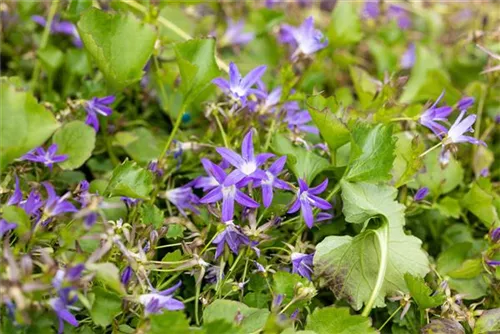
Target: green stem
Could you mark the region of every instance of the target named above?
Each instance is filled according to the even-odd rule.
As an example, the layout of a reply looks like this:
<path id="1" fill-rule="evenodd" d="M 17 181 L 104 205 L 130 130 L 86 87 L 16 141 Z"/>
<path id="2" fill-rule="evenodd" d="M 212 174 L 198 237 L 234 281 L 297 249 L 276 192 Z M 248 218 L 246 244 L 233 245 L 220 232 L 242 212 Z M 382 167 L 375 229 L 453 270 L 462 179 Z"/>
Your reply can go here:
<path id="1" fill-rule="evenodd" d="M 396 315 L 399 310 L 401 310 L 402 306 L 401 304 L 390 316 L 381 326 L 378 330 L 380 332 L 391 319 Z"/>
<path id="2" fill-rule="evenodd" d="M 265 144 L 263 151 L 266 152 L 268 148 L 270 145 L 272 135 L 275 133 L 275 129 L 276 123 L 277 123 L 276 118 L 273 118 L 269 132 L 268 132 Z"/>
<path id="3" fill-rule="evenodd" d="M 195 303 L 195 321 L 197 326 L 201 325 L 200 324 L 199 313 L 199 298 L 201 286 L 201 282 L 197 282 L 196 285 L 196 291 L 194 303 Z"/>
<path id="4" fill-rule="evenodd" d="M 177 116 L 177 118 L 171 133 L 166 143 L 162 152 L 158 158 L 158 161 L 160 165 L 162 160 L 163 159 L 167 152 L 182 122 L 182 117 L 187 107 L 185 101 L 182 105 L 180 110 Z"/>
<path id="5" fill-rule="evenodd" d="M 385 223 L 383 228 L 373 231 L 376 237 L 379 244 L 380 250 L 380 262 L 379 269 L 376 282 L 369 299 L 364 308 L 361 316 L 368 316 L 378 296 L 383 285 L 387 268 L 388 258 L 388 241 L 389 235 L 388 225 L 389 224 Z"/>
<path id="6" fill-rule="evenodd" d="M 215 112 L 214 115 L 214 117 L 221 133 L 224 144 L 226 148 L 230 148 L 229 141 L 228 141 L 226 133 L 218 116 Z"/>
<path id="7" fill-rule="evenodd" d="M 435 145 L 421 154 L 420 155 L 419 157 L 423 157 L 429 153 L 442 145 L 442 144 L 440 141 L 439 143 Z"/>
<path id="8" fill-rule="evenodd" d="M 47 45 L 50 33 L 52 23 L 56 13 L 59 2 L 59 0 L 53 0 L 49 9 L 49 12 L 46 24 L 43 33 L 39 50 L 43 50 Z M 30 85 L 33 91 L 35 86 L 38 81 L 38 78 L 40 74 L 41 69 L 41 65 L 37 56 L 35 66 L 33 71 L 32 78 Z"/>

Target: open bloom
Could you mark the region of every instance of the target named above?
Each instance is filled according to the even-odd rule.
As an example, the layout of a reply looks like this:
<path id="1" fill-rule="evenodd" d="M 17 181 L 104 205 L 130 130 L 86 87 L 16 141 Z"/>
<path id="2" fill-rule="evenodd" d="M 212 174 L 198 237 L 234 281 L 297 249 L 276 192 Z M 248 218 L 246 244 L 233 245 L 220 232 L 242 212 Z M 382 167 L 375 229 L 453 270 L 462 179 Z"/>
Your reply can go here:
<path id="1" fill-rule="evenodd" d="M 201 188 L 205 191 L 208 191 L 220 185 L 219 180 L 224 180 L 226 176 L 223 170 L 220 166 L 216 165 L 206 158 L 201 158 L 201 162 L 208 176 L 201 176 L 196 179 L 194 185 L 195 188 Z"/>
<path id="2" fill-rule="evenodd" d="M 288 125 L 289 129 L 295 132 L 306 132 L 314 134 L 319 134 L 318 128 L 312 125 L 308 125 L 312 120 L 310 113 L 306 110 L 300 110 L 298 104 L 294 101 L 285 104 L 285 109 L 288 110 L 284 120 Z"/>
<path id="3" fill-rule="evenodd" d="M 257 67 L 251 71 L 243 78 L 236 66 L 232 61 L 229 66 L 229 81 L 221 77 L 217 78 L 211 81 L 225 92 L 224 93 L 241 102 L 242 106 L 245 106 L 247 102 L 247 97 L 252 94 L 259 96 L 263 95 L 259 89 L 252 88 L 263 75 L 267 68 L 265 65 Z"/>
<path id="4" fill-rule="evenodd" d="M 74 45 L 80 48 L 83 45 L 75 25 L 68 21 L 61 21 L 55 16 L 51 25 L 51 33 L 54 33 L 66 35 L 72 37 L 72 41 Z M 44 27 L 47 23 L 44 17 L 37 15 L 32 16 L 32 20 L 38 24 Z"/>
<path id="5" fill-rule="evenodd" d="M 270 158 L 274 156 L 273 154 L 269 153 L 254 154 L 253 137 L 253 129 L 251 129 L 245 136 L 242 142 L 241 156 L 240 155 L 229 149 L 222 147 L 217 148 L 216 151 L 227 161 L 237 169 L 228 175 L 224 182 L 224 186 L 230 186 L 244 180 L 245 182 L 253 180 L 260 180 L 266 178 L 266 173 L 258 168 L 265 163 Z"/>
<path id="6" fill-rule="evenodd" d="M 328 45 L 328 40 L 322 33 L 322 32 L 314 28 L 314 20 L 312 16 L 304 21 L 299 27 L 294 27 L 286 24 L 281 27 L 280 34 L 280 41 L 283 43 L 290 44 L 296 46 L 296 50 L 292 53 L 292 59 L 296 59 L 301 54 L 308 56 L 324 48 Z"/>
<path id="7" fill-rule="evenodd" d="M 230 221 L 225 222 L 226 227 L 225 230 L 218 234 L 216 238 L 212 242 L 217 245 L 215 256 L 216 259 L 221 255 L 224 250 L 224 246 L 226 243 L 234 254 L 238 254 L 239 248 L 243 245 L 248 245 L 250 242 L 249 238 L 238 229 L 240 228 Z"/>
<path id="8" fill-rule="evenodd" d="M 59 293 L 58 297 L 50 299 L 49 302 L 50 305 L 55 312 L 57 316 L 59 321 L 59 325 L 58 334 L 62 334 L 64 331 L 64 322 L 66 322 L 72 326 L 77 327 L 79 324 L 76 318 L 70 311 L 72 307 L 71 306 L 77 299 L 76 295 L 71 298 L 69 297 L 72 292 L 72 288 L 64 288 L 59 290 Z"/>
<path id="9" fill-rule="evenodd" d="M 58 215 L 70 212 L 76 212 L 78 211 L 74 205 L 65 199 L 69 196 L 69 192 L 59 198 L 56 193 L 52 185 L 48 182 L 42 182 L 47 192 L 48 196 L 45 205 L 43 213 L 45 218 L 44 223 L 48 223 L 50 218 Z"/>
<path id="10" fill-rule="evenodd" d="M 328 178 L 319 185 L 310 189 L 305 181 L 299 178 L 299 188 L 296 199 L 288 211 L 288 213 L 294 213 L 301 210 L 302 216 L 306 224 L 310 228 L 312 228 L 314 221 L 313 211 L 312 208 L 315 207 L 320 208 L 318 209 L 328 210 L 332 208 L 331 204 L 327 201 L 317 196 L 325 190 L 328 184 Z"/>
<path id="11" fill-rule="evenodd" d="M 9 231 L 14 229 L 18 226 L 17 225 L 16 223 L 10 223 L 4 219 L 0 219 L 0 238 L 2 238 L 4 234 L 5 234 Z"/>
<path id="12" fill-rule="evenodd" d="M 43 147 L 39 147 L 29 152 L 20 158 L 24 160 L 41 163 L 48 167 L 52 169 L 53 164 L 56 163 L 62 162 L 68 159 L 68 156 L 64 154 L 62 155 L 57 155 L 56 153 L 58 148 L 58 144 L 53 144 L 48 148 L 46 152 Z"/>
<path id="13" fill-rule="evenodd" d="M 440 138 L 447 133 L 447 129 L 443 125 L 438 123 L 439 121 L 446 122 L 448 117 L 454 109 L 449 106 L 436 107 L 444 95 L 444 90 L 433 105 L 422 113 L 419 120 L 420 123 L 432 131 Z"/>
<path id="14" fill-rule="evenodd" d="M 248 43 L 254 39 L 255 34 L 251 32 L 243 32 L 244 26 L 244 21 L 242 20 L 235 22 L 233 20 L 229 19 L 227 23 L 227 29 L 221 39 L 221 46 L 232 45 L 244 45 Z"/>
<path id="15" fill-rule="evenodd" d="M 208 204 L 217 202 L 222 200 L 222 219 L 224 222 L 232 220 L 234 215 L 234 203 L 235 201 L 244 207 L 255 208 L 259 207 L 258 203 L 238 189 L 240 184 L 225 185 L 227 178 L 226 174 L 223 169 L 207 160 L 203 163 L 210 167 L 213 176 L 218 185 L 214 188 L 202 198 L 200 199 L 200 203 Z"/>
<path id="16" fill-rule="evenodd" d="M 184 216 L 186 216 L 186 212 L 183 210 L 188 209 L 195 213 L 199 213 L 198 209 L 194 205 L 198 204 L 199 198 L 192 192 L 192 188 L 187 185 L 185 186 L 168 190 L 165 192 L 165 196 L 170 202 L 176 206 L 180 213 Z"/>
<path id="17" fill-rule="evenodd" d="M 266 208 L 270 206 L 272 202 L 273 198 L 273 188 L 285 190 L 290 190 L 291 188 L 286 182 L 279 179 L 278 178 L 279 173 L 282 171 L 286 162 L 287 156 L 283 156 L 276 160 L 269 168 L 265 173 L 266 174 L 266 178 L 256 182 L 256 187 L 260 186 L 262 190 L 263 203 Z"/>
<path id="18" fill-rule="evenodd" d="M 313 264 L 313 260 L 314 254 L 306 254 L 295 252 L 291 253 L 292 267 L 292 272 L 300 275 L 311 281 L 311 276 L 313 269 L 312 270 Z"/>
<path id="19" fill-rule="evenodd" d="M 184 304 L 180 301 L 174 298 L 173 298 L 172 294 L 181 286 L 182 282 L 180 280 L 177 284 L 170 288 L 160 292 L 154 290 L 153 292 L 147 294 L 143 294 L 139 296 L 139 301 L 145 308 L 145 312 L 146 316 L 152 314 L 158 314 L 162 313 L 164 309 L 172 311 L 180 310 L 184 309 Z"/>
<path id="20" fill-rule="evenodd" d="M 475 122 L 476 118 L 476 115 L 470 115 L 464 118 L 467 110 L 462 110 L 460 114 L 448 131 L 448 135 L 443 142 L 444 145 L 460 143 L 464 142 L 468 142 L 477 145 L 482 145 L 486 146 L 486 144 L 482 141 L 473 137 L 464 135 L 464 133 L 473 132 L 472 126 Z"/>
<path id="21" fill-rule="evenodd" d="M 85 123 L 93 127 L 97 133 L 99 130 L 99 125 L 98 114 L 105 116 L 110 116 L 112 113 L 112 109 L 108 106 L 115 101 L 115 96 L 111 95 L 100 98 L 94 97 L 90 100 L 86 101 L 84 107 L 87 113 L 87 117 Z"/>

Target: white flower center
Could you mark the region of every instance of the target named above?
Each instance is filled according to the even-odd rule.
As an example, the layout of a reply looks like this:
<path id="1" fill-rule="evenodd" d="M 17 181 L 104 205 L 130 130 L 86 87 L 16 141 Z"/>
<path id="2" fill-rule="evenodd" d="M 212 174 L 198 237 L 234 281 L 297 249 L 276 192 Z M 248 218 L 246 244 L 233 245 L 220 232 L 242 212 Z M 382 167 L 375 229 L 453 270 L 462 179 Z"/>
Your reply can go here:
<path id="1" fill-rule="evenodd" d="M 232 186 L 224 186 L 222 189 L 223 197 L 226 198 L 234 198 L 235 196 L 236 190 L 236 186 L 234 185 L 230 185 Z"/>
<path id="2" fill-rule="evenodd" d="M 249 175 L 256 171 L 257 170 L 257 166 L 255 162 L 253 161 L 249 161 L 251 162 L 246 162 L 242 165 L 240 169 L 245 175 Z"/>
<path id="3" fill-rule="evenodd" d="M 271 172 L 267 171 L 264 173 L 266 173 L 267 179 L 263 180 L 262 183 L 268 185 L 273 185 L 274 183 L 274 176 Z"/>

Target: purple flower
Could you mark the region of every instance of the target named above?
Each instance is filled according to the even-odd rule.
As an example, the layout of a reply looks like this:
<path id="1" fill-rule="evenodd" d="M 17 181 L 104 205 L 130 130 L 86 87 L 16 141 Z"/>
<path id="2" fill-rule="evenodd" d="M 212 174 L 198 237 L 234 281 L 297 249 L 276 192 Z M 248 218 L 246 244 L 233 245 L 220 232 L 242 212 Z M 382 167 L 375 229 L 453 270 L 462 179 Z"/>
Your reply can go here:
<path id="1" fill-rule="evenodd" d="M 436 107 L 444 95 L 444 90 L 433 105 L 428 109 L 424 111 L 420 117 L 419 122 L 423 125 L 428 128 L 436 134 L 440 138 L 447 133 L 447 129 L 442 125 L 436 122 L 439 122 L 437 121 L 446 122 L 448 117 L 454 109 L 448 106 Z"/>
<path id="2" fill-rule="evenodd" d="M 475 100 L 475 98 L 473 97 L 468 97 L 466 96 L 462 98 L 457 102 L 456 108 L 461 111 L 466 110 L 467 110 L 474 104 Z"/>
<path id="3" fill-rule="evenodd" d="M 328 45 L 328 40 L 322 33 L 322 32 L 314 28 L 314 20 L 312 16 L 306 19 L 300 27 L 294 27 L 286 24 L 281 27 L 280 32 L 280 42 L 293 45 L 296 49 L 291 56 L 294 61 L 301 54 L 308 56 L 324 48 Z"/>
<path id="4" fill-rule="evenodd" d="M 366 19 L 373 19 L 377 18 L 380 14 L 379 2 L 377 1 L 366 1 L 363 8 L 361 12 L 362 17 Z"/>
<path id="5" fill-rule="evenodd" d="M 70 212 L 76 212 L 78 211 L 73 204 L 65 199 L 69 196 L 69 192 L 60 197 L 56 194 L 54 189 L 49 182 L 42 182 L 47 192 L 48 197 L 45 203 L 44 212 L 44 224 L 48 223 L 50 218 L 58 215 Z"/>
<path id="6" fill-rule="evenodd" d="M 273 299 L 272 304 L 272 308 L 275 309 L 279 308 L 283 302 L 284 299 L 284 295 L 282 294 L 277 294 Z"/>
<path id="7" fill-rule="evenodd" d="M 217 78 L 211 81 L 225 92 L 224 93 L 241 102 L 242 106 L 246 106 L 247 98 L 251 93 L 261 97 L 263 96 L 261 91 L 252 87 L 262 76 L 268 67 L 264 65 L 256 68 L 251 71 L 244 77 L 242 77 L 236 65 L 232 61 L 229 66 L 229 81 L 221 77 Z"/>
<path id="8" fill-rule="evenodd" d="M 476 115 L 470 115 L 465 118 L 466 110 L 462 110 L 460 114 L 448 131 L 448 134 L 443 143 L 445 146 L 452 143 L 456 144 L 457 143 L 468 142 L 475 145 L 482 145 L 486 146 L 486 144 L 482 141 L 473 137 L 464 135 L 464 133 L 469 132 L 473 132 L 472 126 L 475 122 L 476 118 Z"/>
<path id="9" fill-rule="evenodd" d="M 72 37 L 73 44 L 78 47 L 81 48 L 83 45 L 75 25 L 68 21 L 61 21 L 55 16 L 51 25 L 51 33 L 63 34 Z M 32 16 L 32 20 L 45 28 L 46 23 L 47 23 L 45 18 L 36 14 L 35 16 Z"/>
<path id="10" fill-rule="evenodd" d="M 490 266 L 491 266 L 495 267 L 500 266 L 500 260 L 487 260 L 486 263 Z"/>
<path id="11" fill-rule="evenodd" d="M 128 285 L 129 282 L 132 276 L 132 274 L 133 272 L 131 267 L 129 266 L 127 266 L 123 271 L 121 275 L 121 280 L 120 278 L 121 283 L 125 286 Z"/>
<path id="12" fill-rule="evenodd" d="M 328 184 L 328 179 L 326 179 L 319 185 L 310 189 L 305 181 L 299 178 L 299 190 L 297 193 L 297 197 L 296 199 L 288 211 L 288 213 L 294 213 L 301 210 L 302 216 L 306 224 L 309 228 L 313 228 L 314 220 L 312 207 L 316 207 L 320 209 L 327 210 L 332 208 L 331 204 L 327 201 L 317 196 L 316 196 L 325 191 Z"/>
<path id="13" fill-rule="evenodd" d="M 285 116 L 284 121 L 288 124 L 289 129 L 295 132 L 301 132 L 301 131 L 310 133 L 315 134 L 319 134 L 319 131 L 317 127 L 310 125 L 306 125 L 312 121 L 312 118 L 307 110 L 300 110 L 297 102 L 290 102 L 285 104 L 285 108 L 287 111 L 286 118 Z"/>
<path id="14" fill-rule="evenodd" d="M 64 269 L 58 269 L 52 281 L 52 286 L 57 289 L 61 289 L 62 286 L 65 281 L 71 283 L 76 281 L 80 278 L 82 273 L 85 268 L 84 264 L 78 264 L 74 266 Z"/>
<path id="15" fill-rule="evenodd" d="M 194 205 L 199 204 L 199 198 L 192 192 L 192 188 L 187 185 L 181 187 L 168 190 L 165 192 L 165 196 L 170 202 L 176 206 L 179 211 L 183 216 L 188 216 L 184 210 L 188 209 L 195 213 L 199 213 L 198 209 Z"/>
<path id="16" fill-rule="evenodd" d="M 237 183 L 245 179 L 246 183 L 252 180 L 261 180 L 266 178 L 266 175 L 264 171 L 258 168 L 266 162 L 270 158 L 274 156 L 274 154 L 268 153 L 263 153 L 254 155 L 253 136 L 253 129 L 251 129 L 245 136 L 242 142 L 242 146 L 241 155 L 240 155 L 229 149 L 222 147 L 216 148 L 216 151 L 227 161 L 237 169 L 228 175 L 224 182 L 224 186 L 229 186 Z"/>
<path id="17" fill-rule="evenodd" d="M 294 252 L 291 254 L 292 266 L 292 272 L 300 275 L 306 278 L 311 281 L 311 276 L 313 269 L 312 270 L 313 264 L 313 260 L 314 254 L 306 254 Z"/>
<path id="18" fill-rule="evenodd" d="M 70 307 L 77 299 L 76 295 L 70 298 L 70 293 L 72 292 L 72 288 L 64 288 L 59 291 L 59 296 L 56 298 L 49 299 L 49 303 L 56 314 L 59 320 L 59 326 L 58 333 L 61 334 L 64 332 L 64 321 L 75 327 L 77 327 L 79 324 L 74 315 L 70 311 Z"/>
<path id="19" fill-rule="evenodd" d="M 200 202 L 205 204 L 214 203 L 222 200 L 222 218 L 223 222 L 232 221 L 234 214 L 234 200 L 244 207 L 256 208 L 260 205 L 247 195 L 238 189 L 241 184 L 234 184 L 227 186 L 225 186 L 227 178 L 226 174 L 222 168 L 214 164 L 208 160 L 204 159 L 204 165 L 207 165 L 210 169 L 213 177 L 217 181 L 218 185 L 214 188 L 201 199 Z"/>
<path id="20" fill-rule="evenodd" d="M 67 160 L 68 156 L 64 154 L 62 155 L 55 155 L 58 148 L 58 144 L 53 144 L 48 148 L 46 152 L 43 147 L 39 147 L 29 152 L 20 158 L 21 160 L 25 160 L 34 162 L 38 162 L 43 164 L 51 169 L 54 163 L 58 163 Z"/>
<path id="21" fill-rule="evenodd" d="M 208 176 L 202 176 L 198 177 L 195 181 L 194 188 L 203 188 L 203 191 L 208 191 L 220 185 L 218 179 L 225 179 L 226 175 L 220 166 L 213 164 L 209 159 L 201 158 L 201 162 Z"/>
<path id="22" fill-rule="evenodd" d="M 255 38 L 255 34 L 251 32 L 246 32 L 248 33 L 243 32 L 244 26 L 244 21 L 242 20 L 235 22 L 233 20 L 229 19 L 227 23 L 227 29 L 221 39 L 221 46 L 234 45 L 243 45 L 247 44 Z"/>
<path id="23" fill-rule="evenodd" d="M 25 201 L 23 201 L 18 205 L 29 215 L 31 215 L 37 217 L 39 216 L 39 211 L 42 206 L 43 206 L 44 202 L 41 196 L 37 191 L 33 190 L 32 190 Z"/>
<path id="24" fill-rule="evenodd" d="M 112 113 L 112 109 L 107 107 L 115 101 L 115 96 L 111 95 L 100 98 L 94 97 L 90 100 L 86 101 L 84 107 L 87 113 L 87 117 L 85 123 L 88 125 L 92 126 L 97 133 L 99 130 L 99 125 L 98 114 L 105 116 L 110 116 Z"/>
<path id="25" fill-rule="evenodd" d="M 278 159 L 271 165 L 267 171 L 265 171 L 266 177 L 265 179 L 259 180 L 256 182 L 255 186 L 258 187 L 260 186 L 262 190 L 262 195 L 264 207 L 268 208 L 271 204 L 273 199 L 273 188 L 285 190 L 290 190 L 291 188 L 287 183 L 277 178 L 283 169 L 286 162 L 287 156 L 283 156 Z"/>
<path id="26" fill-rule="evenodd" d="M 420 201 L 424 199 L 429 193 L 429 188 L 425 187 L 419 189 L 418 190 L 414 196 L 414 200 L 416 201 Z"/>
<path id="27" fill-rule="evenodd" d="M 8 222 L 4 219 L 0 219 L 0 239 L 9 231 L 14 229 L 18 226 L 17 225 L 16 223 L 10 223 Z"/>
<path id="28" fill-rule="evenodd" d="M 240 231 L 238 226 L 234 225 L 231 220 L 224 223 L 226 225 L 225 230 L 218 234 L 216 238 L 212 242 L 217 245 L 215 256 L 215 260 L 221 255 L 224 250 L 224 246 L 226 243 L 234 254 L 238 254 L 241 245 L 248 245 L 250 242 L 248 237 Z"/>
<path id="29" fill-rule="evenodd" d="M 399 6 L 395 5 L 390 5 L 388 9 L 387 10 L 387 17 L 390 19 L 396 20 L 399 27 L 400 28 L 405 30 L 410 28 L 412 23 L 408 12 L 403 8 Z"/>
<path id="30" fill-rule="evenodd" d="M 157 160 L 152 160 L 148 165 L 148 170 L 149 170 L 154 173 L 157 177 L 162 177 L 164 173 L 163 169 L 159 167 L 158 162 Z"/>
<path id="31" fill-rule="evenodd" d="M 180 280 L 177 284 L 170 288 L 163 291 L 159 292 L 153 289 L 153 292 L 147 294 L 143 294 L 139 296 L 139 301 L 145 308 L 145 315 L 156 314 L 160 314 L 166 309 L 172 311 L 180 310 L 184 309 L 184 304 L 180 301 L 172 297 L 172 294 L 181 286 L 182 282 Z"/>
<path id="32" fill-rule="evenodd" d="M 401 56 L 400 63 L 401 68 L 405 69 L 409 69 L 413 67 L 415 63 L 416 59 L 416 47 L 414 43 L 410 43 L 407 48 L 403 55 Z"/>
<path id="33" fill-rule="evenodd" d="M 19 180 L 17 176 L 15 178 L 15 188 L 14 192 L 7 202 L 7 205 L 15 205 L 21 202 L 23 197 L 20 187 Z"/>
<path id="34" fill-rule="evenodd" d="M 137 204 L 141 201 L 140 199 L 136 199 L 124 196 L 121 196 L 120 198 L 126 205 L 126 206 L 130 208 L 131 207 Z"/>
<path id="35" fill-rule="evenodd" d="M 498 227 L 494 229 L 491 233 L 491 239 L 493 242 L 497 242 L 500 241 L 500 227 Z"/>
<path id="36" fill-rule="evenodd" d="M 483 177 L 488 177 L 490 173 L 488 168 L 486 167 L 484 168 L 480 171 L 480 176 Z"/>

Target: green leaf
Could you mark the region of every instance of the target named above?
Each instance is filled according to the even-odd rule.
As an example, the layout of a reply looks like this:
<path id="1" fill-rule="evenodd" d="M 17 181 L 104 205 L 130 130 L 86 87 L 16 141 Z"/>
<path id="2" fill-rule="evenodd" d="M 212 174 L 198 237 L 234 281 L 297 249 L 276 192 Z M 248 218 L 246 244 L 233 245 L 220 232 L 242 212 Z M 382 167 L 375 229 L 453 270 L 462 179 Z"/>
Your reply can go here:
<path id="1" fill-rule="evenodd" d="M 327 33 L 329 40 L 333 47 L 341 47 L 354 44 L 360 41 L 363 35 L 361 28 L 360 16 L 353 3 L 345 2 L 338 2 L 336 5 L 332 15 L 330 28 Z"/>
<path id="2" fill-rule="evenodd" d="M 451 278 L 460 279 L 466 279 L 475 278 L 483 272 L 483 266 L 482 259 L 478 258 L 474 259 L 469 259 L 463 262 L 460 267 L 447 273 Z"/>
<path id="3" fill-rule="evenodd" d="M 237 330 L 233 324 L 224 320 L 220 319 L 222 320 L 218 320 L 208 323 L 204 323 L 203 326 L 204 333 L 209 334 L 232 334 L 236 332 L 237 332 Z"/>
<path id="4" fill-rule="evenodd" d="M 397 190 L 391 187 L 366 183 L 349 183 L 341 180 L 342 191 L 343 211 L 346 221 L 355 224 L 364 224 L 381 222 L 381 226 L 373 229 L 366 229 L 355 237 L 347 236 L 329 236 L 317 245 L 314 260 L 314 269 L 316 274 L 322 278 L 322 283 L 326 285 L 333 291 L 337 298 L 346 298 L 355 310 L 359 310 L 364 303 L 373 304 L 368 306 L 385 307 L 384 296 L 392 295 L 399 291 L 408 291 L 403 276 L 407 272 L 417 276 L 424 276 L 429 270 L 427 255 L 420 249 L 421 241 L 417 238 L 406 235 L 403 229 L 405 220 L 404 215 L 404 206 L 395 201 Z"/>
<path id="5" fill-rule="evenodd" d="M 185 228 L 183 225 L 179 224 L 169 224 L 168 226 L 168 230 L 166 236 L 168 238 L 173 239 L 175 240 L 183 237 L 183 235 Z"/>
<path id="6" fill-rule="evenodd" d="M 50 45 L 45 48 L 37 51 L 37 55 L 41 62 L 45 70 L 52 76 L 56 70 L 61 67 L 64 61 L 64 53 L 60 50 Z"/>
<path id="7" fill-rule="evenodd" d="M 357 95 L 362 108 L 367 109 L 374 103 L 375 96 L 379 90 L 380 86 L 377 84 L 377 80 L 371 77 L 369 73 L 362 69 L 355 66 L 349 68 L 350 75 Z"/>
<path id="8" fill-rule="evenodd" d="M 68 159 L 58 165 L 62 167 L 62 168 L 71 170 L 82 166 L 85 162 L 90 157 L 95 146 L 96 134 L 93 128 L 80 121 L 74 121 L 66 124 L 55 133 L 53 137 L 53 143 L 58 144 L 58 154 L 64 154 L 68 155 Z"/>
<path id="9" fill-rule="evenodd" d="M 133 198 L 147 199 L 149 194 L 153 188 L 153 177 L 151 172 L 139 166 L 134 162 L 126 161 L 114 169 L 109 183 L 105 192 L 112 196 L 125 196 Z"/>
<path id="10" fill-rule="evenodd" d="M 336 149 L 344 145 L 349 142 L 351 137 L 350 132 L 344 124 L 333 114 L 331 110 L 325 109 L 320 110 L 309 105 L 309 112 L 315 125 L 317 126 L 323 138 L 326 142 L 333 153 L 337 150 Z"/>
<path id="11" fill-rule="evenodd" d="M 270 299 L 269 295 L 263 293 L 257 292 L 249 292 L 244 296 L 243 301 L 245 304 L 251 307 L 260 308 L 267 308 L 270 301 Z"/>
<path id="12" fill-rule="evenodd" d="M 495 333 L 500 332 L 500 308 L 497 308 L 484 311 L 478 320 L 476 321 L 473 334 Z"/>
<path id="13" fill-rule="evenodd" d="M 0 81 L 0 119 L 0 171 L 15 159 L 20 157 L 31 150 L 43 144 L 52 134 L 57 129 L 59 125 L 52 113 L 47 110 L 37 102 L 31 93 L 23 91 L 17 88 L 5 78 L 1 78 Z"/>
<path id="14" fill-rule="evenodd" d="M 106 327 L 111 324 L 113 320 L 121 311 L 121 307 L 122 303 L 121 298 L 114 293 L 109 292 L 104 289 L 100 287 L 95 287 L 91 290 L 95 295 L 95 297 L 90 314 L 94 323 L 99 326 Z"/>
<path id="15" fill-rule="evenodd" d="M 147 163 L 155 159 L 160 155 L 165 144 L 164 140 L 161 140 L 154 135 L 149 129 L 142 127 L 136 128 L 131 131 L 115 133 L 115 139 L 119 145 L 123 147 L 126 153 L 134 160 L 141 163 Z"/>
<path id="16" fill-rule="evenodd" d="M 408 273 L 404 275 L 405 281 L 411 295 L 421 309 L 433 308 L 439 306 L 446 300 L 446 295 L 440 293 L 431 297 L 432 290 L 426 285 L 424 279 L 420 277 L 414 276 Z"/>
<path id="17" fill-rule="evenodd" d="M 308 316 L 307 321 L 306 329 L 311 330 L 319 334 L 357 334 L 361 333 L 366 334 L 377 333 L 377 331 L 371 327 L 371 322 L 370 318 L 365 317 L 358 315 L 351 315 L 349 309 L 344 307 L 339 308 L 332 306 L 319 309 L 321 308 L 316 308 L 313 313 Z"/>
<path id="18" fill-rule="evenodd" d="M 153 27 L 142 23 L 131 14 L 126 15 L 122 13 L 108 13 L 96 8 L 92 8 L 83 14 L 78 23 L 78 31 L 85 47 L 113 89 L 118 90 L 124 87 L 140 80 L 143 74 L 143 69 L 152 53 L 156 39 L 156 34 Z"/>
<path id="19" fill-rule="evenodd" d="M 147 332 L 150 334 L 163 334 L 167 331 L 173 334 L 182 334 L 191 332 L 189 328 L 189 323 L 183 311 L 166 311 L 161 314 L 155 315 L 150 316 L 150 330 Z"/>
<path id="20" fill-rule="evenodd" d="M 443 318 L 433 319 L 430 324 L 428 324 L 421 329 L 421 334 L 465 334 L 465 330 L 459 322 L 454 320 Z"/>
<path id="21" fill-rule="evenodd" d="M 22 208 L 15 206 L 4 206 L 3 209 L 3 219 L 10 223 L 18 224 L 14 230 L 17 235 L 22 237 L 25 234 L 31 232 L 31 225 L 30 218 Z"/>
<path id="22" fill-rule="evenodd" d="M 464 176 L 464 170 L 458 161 L 453 157 L 451 157 L 447 166 L 443 168 L 439 161 L 439 151 L 434 151 L 427 154 L 424 159 L 425 172 L 418 174 L 417 181 L 421 187 L 428 187 L 432 195 L 436 197 L 440 195 L 445 194 L 451 191 L 461 184 Z"/>
<path id="23" fill-rule="evenodd" d="M 228 300 L 217 299 L 212 304 L 208 305 L 204 312 L 204 323 L 209 323 L 222 320 L 232 324 L 236 324 L 237 329 L 234 333 L 251 333 L 256 332 L 263 328 L 270 312 L 266 309 L 261 309 L 251 308 L 239 302 Z M 242 321 L 237 325 L 235 321 L 236 315 L 240 314 L 243 317 Z"/>
<path id="24" fill-rule="evenodd" d="M 392 168 L 395 157 L 394 153 L 395 149 L 395 141 L 392 135 L 392 127 L 379 124 L 374 126 L 361 123 L 358 123 L 352 131 L 351 156 L 345 178 L 347 180 L 355 182 L 362 181 L 377 182 L 391 179 L 390 172 Z"/>
<path id="25" fill-rule="evenodd" d="M 298 288 L 307 289 L 314 293 L 312 293 L 307 296 L 303 296 L 299 301 L 293 303 L 289 308 L 289 313 L 293 312 L 297 308 L 301 308 L 311 300 L 315 293 L 314 285 L 310 281 L 305 278 L 298 275 L 282 271 L 276 272 L 273 277 L 273 290 L 272 290 L 275 295 L 283 295 L 283 305 L 287 304 L 299 293 Z"/>
<path id="26" fill-rule="evenodd" d="M 114 263 L 94 263 L 86 265 L 86 268 L 91 271 L 95 272 L 97 279 L 110 288 L 119 293 L 122 294 L 124 293 L 124 289 L 121 283 L 120 278 L 119 270 Z"/>
<path id="27" fill-rule="evenodd" d="M 147 204 L 142 205 L 140 211 L 140 215 L 143 223 L 147 225 L 151 225 L 156 229 L 160 228 L 163 225 L 164 221 L 164 216 L 163 211 L 162 211 L 157 207 L 153 204 L 145 203 Z"/>
<path id="28" fill-rule="evenodd" d="M 220 72 L 215 59 L 215 39 L 211 38 L 205 39 L 195 39 L 176 44 L 174 48 L 181 77 L 181 89 L 185 96 L 185 102 L 186 106 L 190 103 L 211 84 L 211 80 L 218 76 Z"/>
<path id="29" fill-rule="evenodd" d="M 272 144 L 273 151 L 280 155 L 287 155 L 287 165 L 292 170 L 296 177 L 304 179 L 310 184 L 318 174 L 330 167 L 328 160 L 315 154 L 313 152 L 301 147 L 295 146 L 292 143 L 287 137 L 281 134 L 277 133 L 274 137 Z"/>
<path id="30" fill-rule="evenodd" d="M 447 217 L 451 217 L 457 219 L 460 217 L 461 212 L 461 208 L 459 202 L 459 200 L 446 196 L 433 206 L 436 208 L 440 211 L 440 213 Z"/>
<path id="31" fill-rule="evenodd" d="M 461 202 L 463 207 L 470 211 L 473 214 L 480 219 L 481 222 L 488 228 L 492 226 L 497 223 L 500 223 L 497 211 L 493 203 L 494 199 L 493 195 L 486 190 L 481 188 L 477 182 L 474 182 L 471 188 L 468 193 L 464 196 Z"/>
<path id="32" fill-rule="evenodd" d="M 420 155 L 426 149 L 423 143 L 418 136 L 413 137 L 409 132 L 403 132 L 395 135 L 397 137 L 395 153 L 396 156 L 394 162 L 392 172 L 391 172 L 395 187 L 398 188 L 413 180 L 415 175 L 421 168 L 423 164 Z"/>

